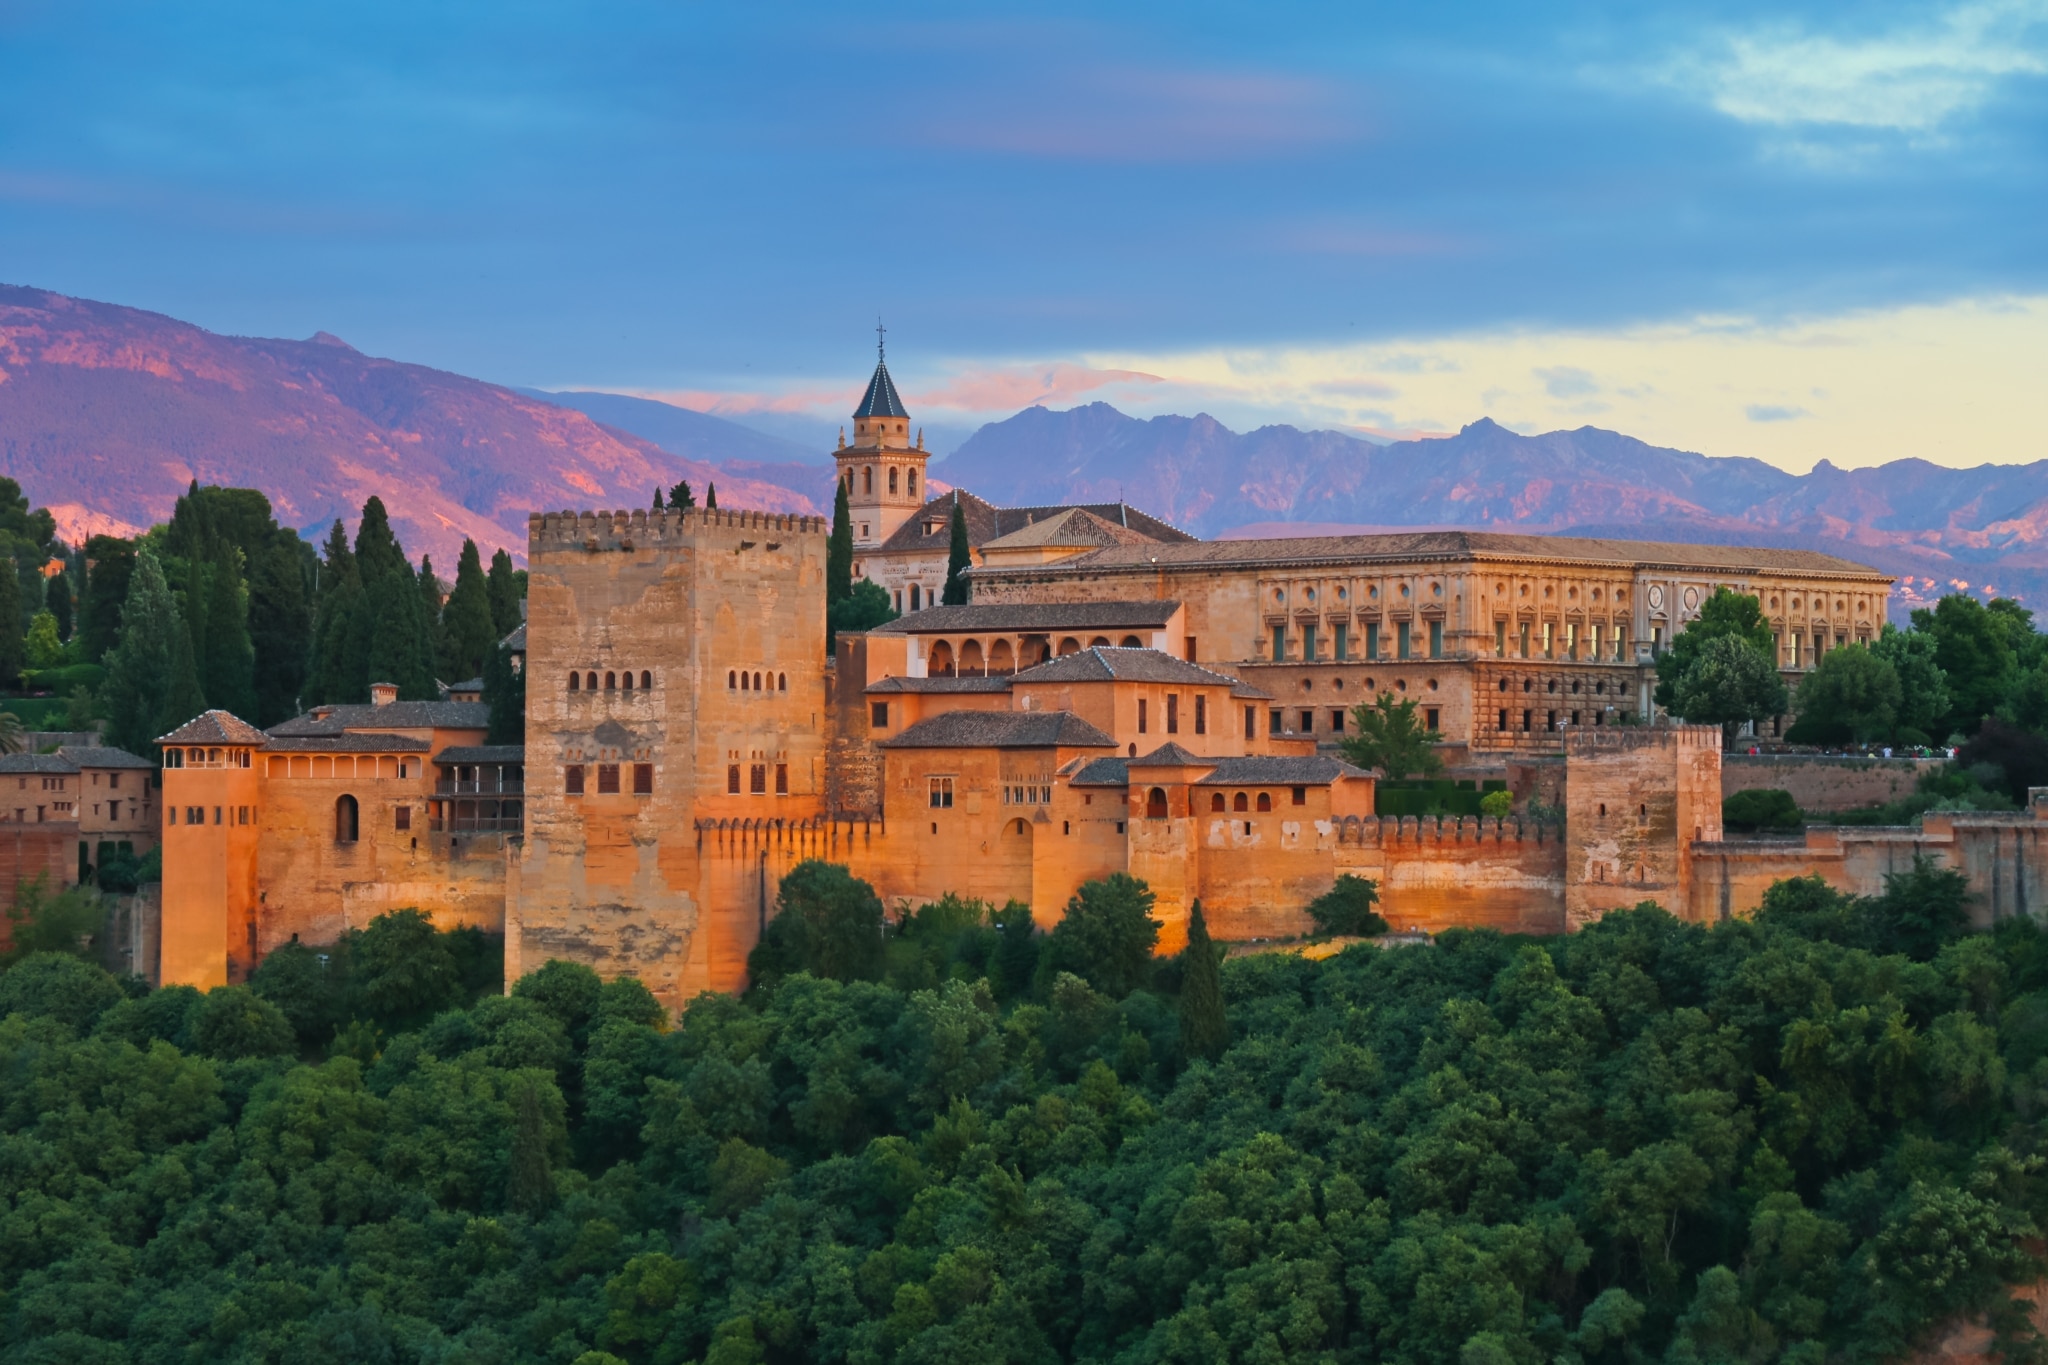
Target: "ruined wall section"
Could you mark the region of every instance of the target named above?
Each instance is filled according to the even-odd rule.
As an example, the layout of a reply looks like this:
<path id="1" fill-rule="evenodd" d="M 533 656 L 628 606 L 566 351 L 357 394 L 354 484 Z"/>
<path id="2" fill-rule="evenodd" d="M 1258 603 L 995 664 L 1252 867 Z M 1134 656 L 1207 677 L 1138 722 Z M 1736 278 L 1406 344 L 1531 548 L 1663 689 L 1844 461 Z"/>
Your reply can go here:
<path id="1" fill-rule="evenodd" d="M 743 984 L 744 954 L 731 941 L 754 933 L 758 899 L 728 876 L 708 876 L 700 845 L 699 821 L 794 822 L 814 818 L 822 808 L 827 704 L 823 645 L 825 525 L 821 519 L 761 513 L 695 510 L 538 515 L 530 519 L 526 755 L 526 837 L 509 881 L 507 980 L 554 958 L 584 962 L 606 976 L 637 975 L 672 1009 L 703 989 L 734 989 Z M 631 691 L 602 684 L 629 669 L 636 683 Z M 651 768 L 650 791 L 635 791 L 635 767 Z M 571 771 L 580 769 L 582 792 L 572 790 Z M 572 670 L 586 686 L 567 688 Z"/>

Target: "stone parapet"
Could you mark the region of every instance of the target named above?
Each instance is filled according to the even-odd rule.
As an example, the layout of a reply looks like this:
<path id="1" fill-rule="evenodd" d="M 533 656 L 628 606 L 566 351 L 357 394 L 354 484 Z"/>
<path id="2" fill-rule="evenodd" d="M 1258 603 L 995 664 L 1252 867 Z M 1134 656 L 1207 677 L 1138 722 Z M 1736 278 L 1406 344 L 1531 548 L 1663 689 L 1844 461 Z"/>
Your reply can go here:
<path id="1" fill-rule="evenodd" d="M 715 529 L 823 536 L 830 531 L 825 518 L 757 511 L 694 508 L 681 510 L 570 511 L 530 514 L 529 543 L 532 551 L 581 548 L 593 552 L 681 544 L 690 538 Z"/>

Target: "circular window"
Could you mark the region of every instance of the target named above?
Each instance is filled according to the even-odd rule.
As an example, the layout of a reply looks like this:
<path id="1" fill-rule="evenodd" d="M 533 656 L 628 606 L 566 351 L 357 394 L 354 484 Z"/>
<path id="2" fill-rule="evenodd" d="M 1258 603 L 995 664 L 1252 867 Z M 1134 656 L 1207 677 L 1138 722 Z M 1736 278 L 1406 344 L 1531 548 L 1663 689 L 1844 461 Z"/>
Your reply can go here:
<path id="1" fill-rule="evenodd" d="M 1576 695 L 1580 693 L 1582 683 L 1576 680 L 1571 684 L 1571 690 L 1572 694 Z"/>
<path id="2" fill-rule="evenodd" d="M 1591 591 L 1591 597 L 1593 601 L 1597 602 L 1601 600 L 1601 591 L 1598 587 Z"/>
<path id="3" fill-rule="evenodd" d="M 1618 590 L 1615 594 L 1615 600 L 1618 602 L 1623 602 L 1627 600 L 1627 594 L 1626 590 Z"/>
<path id="4" fill-rule="evenodd" d="M 1440 581 L 1432 584 L 1432 591 L 1435 596 L 1441 597 L 1443 592 L 1443 587 Z"/>
<path id="5" fill-rule="evenodd" d="M 1348 588 L 1341 586 L 1337 590 L 1337 596 L 1340 601 L 1348 600 Z"/>
<path id="6" fill-rule="evenodd" d="M 1498 690 L 1505 693 L 1508 689 L 1508 680 L 1504 678 L 1499 681 Z"/>
<path id="7" fill-rule="evenodd" d="M 1313 684 L 1311 679 L 1304 678 L 1301 685 L 1303 692 L 1311 691 Z"/>
<path id="8" fill-rule="evenodd" d="M 1553 679 L 1548 682 L 1546 691 L 1553 694 L 1557 691 L 1558 685 L 1557 681 Z"/>
<path id="9" fill-rule="evenodd" d="M 1369 676 L 1364 679 L 1364 687 L 1369 693 L 1377 688 L 1376 680 Z"/>
<path id="10" fill-rule="evenodd" d="M 1526 693 L 1530 692 L 1533 687 L 1533 680 L 1525 679 L 1522 685 L 1522 690 Z"/>
<path id="11" fill-rule="evenodd" d="M 1427 690 L 1434 691 L 1438 690 L 1438 681 L 1433 678 L 1427 680 Z"/>
<path id="12" fill-rule="evenodd" d="M 1406 689 L 1406 684 L 1405 679 L 1397 679 L 1395 684 L 1396 690 L 1405 693 Z"/>
<path id="13" fill-rule="evenodd" d="M 1576 587 L 1568 589 L 1567 596 L 1568 600 L 1576 600 L 1578 595 L 1578 591 Z"/>
<path id="14" fill-rule="evenodd" d="M 1400 586 L 1400 593 L 1403 598 L 1410 596 L 1410 588 L 1408 584 L 1404 583 Z"/>
<path id="15" fill-rule="evenodd" d="M 1507 591 L 1505 583 L 1498 583 L 1496 589 L 1497 595 L 1506 595 Z"/>
<path id="16" fill-rule="evenodd" d="M 1370 585 L 1368 589 L 1368 595 L 1369 599 L 1376 600 L 1379 594 L 1378 585 Z"/>
<path id="17" fill-rule="evenodd" d="M 1284 602 L 1285 598 L 1284 590 L 1275 589 L 1274 594 L 1274 600 L 1277 602 Z"/>
<path id="18" fill-rule="evenodd" d="M 1529 596 L 1529 586 L 1525 584 L 1520 587 L 1520 595 L 1525 598 Z"/>
<path id="19" fill-rule="evenodd" d="M 1344 680 L 1340 677 L 1333 679 L 1332 685 L 1334 690 L 1340 692 L 1344 690 L 1345 686 Z"/>
<path id="20" fill-rule="evenodd" d="M 1683 598 L 1685 609 L 1689 611 L 1696 610 L 1699 602 L 1699 589 L 1695 586 L 1687 586 L 1684 590 Z"/>
<path id="21" fill-rule="evenodd" d="M 1653 610 L 1661 610 L 1664 604 L 1664 593 L 1661 585 L 1651 585 L 1648 590 L 1648 605 Z"/>
<path id="22" fill-rule="evenodd" d="M 1308 588 L 1304 590 L 1305 601 L 1313 602 L 1317 596 L 1314 588 Z"/>

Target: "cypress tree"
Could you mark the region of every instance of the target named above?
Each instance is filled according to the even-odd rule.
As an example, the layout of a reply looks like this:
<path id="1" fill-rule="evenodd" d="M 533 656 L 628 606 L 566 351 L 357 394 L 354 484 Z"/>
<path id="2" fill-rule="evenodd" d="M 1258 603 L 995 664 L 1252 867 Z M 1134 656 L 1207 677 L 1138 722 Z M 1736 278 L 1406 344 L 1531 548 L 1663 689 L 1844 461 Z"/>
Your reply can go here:
<path id="1" fill-rule="evenodd" d="M 247 568 L 248 632 L 254 657 L 252 671 L 253 723 L 266 728 L 298 713 L 300 693 L 305 688 L 314 648 L 313 621 L 302 562 L 307 549 L 294 532 L 279 528 L 256 550 Z"/>
<path id="2" fill-rule="evenodd" d="M 971 550 L 964 510 L 956 494 L 954 500 L 950 528 L 950 545 L 947 575 L 942 594 L 942 605 L 965 605 L 969 600 L 969 583 L 961 574 L 971 566 Z"/>
<path id="3" fill-rule="evenodd" d="M 502 638 L 517 628 L 523 619 L 520 609 L 520 601 L 523 596 L 510 556 L 502 547 L 494 553 L 488 575 L 488 584 L 491 613 L 498 638 Z"/>
<path id="4" fill-rule="evenodd" d="M 525 682 L 523 673 L 512 666 L 512 652 L 504 646 L 494 644 L 489 650 L 483 670 L 484 700 L 489 706 L 489 727 L 486 742 L 490 744 L 524 744 Z"/>
<path id="5" fill-rule="evenodd" d="M 46 607 L 55 619 L 60 640 L 68 642 L 71 638 L 74 630 L 73 596 L 69 574 L 63 570 L 48 579 L 46 594 Z"/>
<path id="6" fill-rule="evenodd" d="M 136 549 L 134 542 L 113 536 L 95 535 L 88 540 L 84 549 L 88 565 L 83 581 L 78 628 L 85 662 L 100 663 L 118 641 L 122 606 L 126 599 L 135 563 Z"/>
<path id="7" fill-rule="evenodd" d="M 107 655 L 108 676 L 102 693 L 109 716 L 108 743 L 147 756 L 155 739 L 206 709 L 196 670 L 188 629 L 153 551 L 146 546 L 138 553 L 118 643 Z"/>
<path id="8" fill-rule="evenodd" d="M 336 702 L 355 700 L 347 693 L 348 641 L 361 591 L 360 575 L 341 522 L 337 518 L 328 537 L 316 595 L 312 655 L 305 687 L 307 703 Z"/>
<path id="9" fill-rule="evenodd" d="M 514 1117 L 508 1173 L 507 1205 L 526 1214 L 540 1212 L 554 1204 L 555 1190 L 551 1168 L 549 1127 L 534 1082 L 524 1078 L 512 1097 Z"/>
<path id="10" fill-rule="evenodd" d="M 201 682 L 208 704 L 247 719 L 256 712 L 253 687 L 254 655 L 247 624 L 239 552 L 224 539 L 216 539 L 212 558 L 204 575 L 206 639 L 206 653 L 197 659 Z"/>
<path id="11" fill-rule="evenodd" d="M 447 599 L 442 616 L 443 632 L 442 659 L 446 678 L 452 682 L 481 676 L 498 637 L 491 608 L 489 586 L 475 541 L 466 539 L 461 550 L 454 587 Z"/>
<path id="12" fill-rule="evenodd" d="M 696 502 L 692 489 L 687 481 L 679 481 L 671 488 L 669 496 L 669 507 L 674 510 L 686 510 L 696 507 Z"/>
<path id="13" fill-rule="evenodd" d="M 832 528 L 828 543 L 827 566 L 827 607 L 847 598 L 852 594 L 853 538 L 846 481 L 840 479 L 836 484 Z"/>
<path id="14" fill-rule="evenodd" d="M 423 554 L 417 581 L 422 642 L 426 651 L 425 672 L 430 680 L 438 676 L 444 652 L 445 628 L 443 615 L 446 587 L 433 572 L 430 555 Z M 473 675 L 457 675 L 457 681 Z"/>
<path id="15" fill-rule="evenodd" d="M 707 481 L 707 488 L 705 506 L 706 510 L 716 510 L 718 505 L 714 483 Z"/>
<path id="16" fill-rule="evenodd" d="M 1182 954 L 1183 969 L 1179 1005 L 1182 1047 L 1188 1057 L 1215 1059 L 1228 1044 L 1229 1031 L 1221 989 L 1218 956 L 1207 929 L 1199 898 L 1191 906 L 1187 945 Z"/>
<path id="17" fill-rule="evenodd" d="M 206 681 L 205 662 L 209 656 L 209 610 L 212 605 L 207 587 L 212 565 L 201 555 L 181 559 L 167 550 L 164 563 L 167 579 L 181 595 L 188 638 L 203 693 Z"/>
<path id="18" fill-rule="evenodd" d="M 653 491 L 652 510 L 664 510 L 664 502 L 662 490 L 657 486 Z"/>
<path id="19" fill-rule="evenodd" d="M 24 662 L 25 638 L 21 624 L 22 600 L 19 578 L 11 555 L 0 553 L 0 684 L 12 685 L 18 677 Z"/>

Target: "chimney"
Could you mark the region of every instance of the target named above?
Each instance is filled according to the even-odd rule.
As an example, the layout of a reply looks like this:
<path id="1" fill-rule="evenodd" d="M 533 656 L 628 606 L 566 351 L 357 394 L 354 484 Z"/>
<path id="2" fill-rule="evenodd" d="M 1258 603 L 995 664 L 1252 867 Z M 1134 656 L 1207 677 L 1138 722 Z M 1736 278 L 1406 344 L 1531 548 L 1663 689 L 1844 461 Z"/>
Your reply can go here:
<path id="1" fill-rule="evenodd" d="M 396 684 L 385 682 L 374 682 L 369 685 L 371 704 L 375 706 L 385 706 L 396 701 L 399 688 Z"/>

